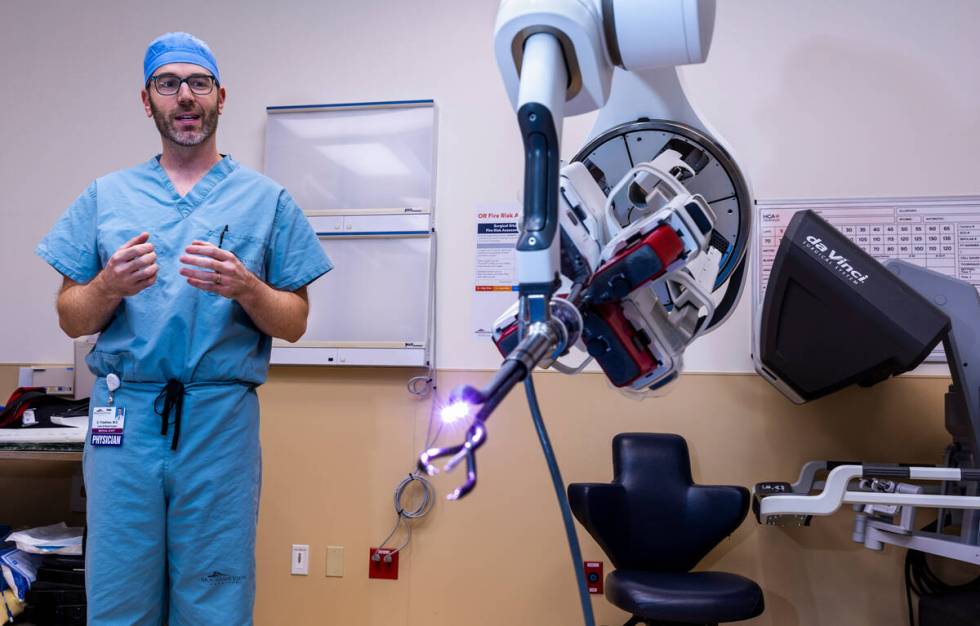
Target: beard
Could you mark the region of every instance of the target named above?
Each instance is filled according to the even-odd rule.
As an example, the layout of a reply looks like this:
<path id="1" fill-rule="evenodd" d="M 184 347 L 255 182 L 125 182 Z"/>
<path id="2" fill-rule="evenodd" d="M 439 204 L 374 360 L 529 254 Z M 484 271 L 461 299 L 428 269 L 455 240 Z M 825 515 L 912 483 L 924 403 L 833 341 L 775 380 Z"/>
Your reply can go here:
<path id="1" fill-rule="evenodd" d="M 218 107 L 216 101 L 212 107 L 193 106 L 189 107 L 180 107 L 169 115 L 158 108 L 151 98 L 150 106 L 154 121 L 161 135 L 167 140 L 177 145 L 185 147 L 193 147 L 203 143 L 213 136 L 216 131 L 218 123 Z M 179 130 L 176 126 L 176 116 L 189 113 L 198 113 L 200 117 L 200 130 Z"/>

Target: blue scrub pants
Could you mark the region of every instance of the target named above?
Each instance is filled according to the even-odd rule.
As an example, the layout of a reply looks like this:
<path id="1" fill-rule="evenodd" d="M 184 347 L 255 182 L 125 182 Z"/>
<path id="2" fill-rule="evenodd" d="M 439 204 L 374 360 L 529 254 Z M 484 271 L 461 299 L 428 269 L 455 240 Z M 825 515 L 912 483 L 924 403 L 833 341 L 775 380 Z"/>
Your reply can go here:
<path id="1" fill-rule="evenodd" d="M 161 418 L 153 408 L 164 384 L 124 382 L 114 393 L 114 405 L 126 409 L 123 443 L 118 447 L 84 446 L 84 474 L 87 497 L 86 590 L 88 599 L 88 624 L 99 626 L 252 625 L 255 584 L 255 536 L 261 477 L 258 400 L 253 386 L 239 383 L 186 383 L 177 450 L 171 450 L 175 416 L 171 414 L 166 436 L 161 434 Z M 92 406 L 108 406 L 105 378 L 99 378 L 92 393 Z"/>

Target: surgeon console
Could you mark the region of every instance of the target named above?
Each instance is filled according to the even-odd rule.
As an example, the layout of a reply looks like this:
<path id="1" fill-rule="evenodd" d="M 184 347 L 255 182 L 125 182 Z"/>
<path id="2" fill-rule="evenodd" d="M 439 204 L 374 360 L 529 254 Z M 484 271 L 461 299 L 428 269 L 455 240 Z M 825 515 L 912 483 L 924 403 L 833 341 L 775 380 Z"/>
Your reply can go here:
<path id="1" fill-rule="evenodd" d="M 796 482 L 762 482 L 753 489 L 753 509 L 759 522 L 768 525 L 809 525 L 813 516 L 828 515 L 848 503 L 856 513 L 853 540 L 878 551 L 887 543 L 980 565 L 978 498 L 980 434 L 980 300 L 976 289 L 968 283 L 901 260 L 879 263 L 812 211 L 802 211 L 793 218 L 777 251 L 758 325 L 754 358 L 758 372 L 797 404 L 816 399 L 853 384 L 869 386 L 918 366 L 941 341 L 953 380 L 945 396 L 945 424 L 952 438 L 942 466 L 869 464 L 856 461 L 812 461 L 804 466 Z M 918 508 L 936 509 L 938 521 L 933 531 L 917 530 L 914 517 Z M 947 526 L 959 526 L 959 535 L 942 533 Z"/>

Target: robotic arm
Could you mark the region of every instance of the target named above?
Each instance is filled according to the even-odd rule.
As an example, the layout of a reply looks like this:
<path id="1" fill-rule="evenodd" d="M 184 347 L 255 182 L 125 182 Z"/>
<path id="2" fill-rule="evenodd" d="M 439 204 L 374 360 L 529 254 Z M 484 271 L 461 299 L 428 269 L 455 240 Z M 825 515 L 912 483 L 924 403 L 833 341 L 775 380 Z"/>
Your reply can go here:
<path id="1" fill-rule="evenodd" d="M 681 369 L 685 346 L 723 321 L 733 309 L 742 289 L 750 216 L 749 188 L 728 152 L 687 101 L 673 65 L 704 62 L 710 47 L 715 2 L 694 0 L 502 0 L 495 29 L 496 59 L 518 119 L 525 151 L 524 216 L 517 248 L 518 303 L 495 324 L 494 340 L 505 359 L 492 381 L 482 390 L 467 385 L 453 391 L 444 420 L 473 419 L 461 445 L 427 450 L 420 455 L 419 468 L 433 475 L 437 458 L 448 457 L 447 471 L 466 460 L 468 480 L 448 498 L 465 497 L 476 485 L 476 450 L 486 442 L 486 421 L 508 392 L 541 364 L 569 373 L 580 371 L 557 361 L 576 343 L 586 350 L 618 389 L 644 394 L 673 380 Z M 560 136 L 564 116 L 584 113 L 601 109 L 593 139 L 565 168 L 560 167 Z M 571 286 L 558 296 L 562 274 Z"/>
<path id="2" fill-rule="evenodd" d="M 581 331 L 580 346 L 596 359 L 614 386 L 638 392 L 664 385 L 678 372 L 684 347 L 705 327 L 704 320 L 712 316 L 716 307 L 710 297 L 717 274 L 719 253 L 709 245 L 715 214 L 699 194 L 691 194 L 674 175 L 690 169 L 673 149 L 665 149 L 652 163 L 642 163 L 628 172 L 607 199 L 579 162 L 562 170 L 560 219 L 562 274 L 572 282 L 571 292 L 565 298 L 554 299 L 554 307 L 574 305 L 583 320 L 571 327 Z M 517 345 L 519 321 L 515 306 L 495 322 L 494 340 L 505 358 Z M 640 217 L 624 227 L 617 220 L 611 199 L 626 184 L 632 185 Z M 658 296 L 658 290 L 671 293 L 673 305 L 669 312 Z M 708 256 L 708 261 L 697 274 L 691 272 L 698 260 Z M 650 184 L 645 189 L 638 181 Z M 551 360 L 540 364 L 549 367 Z"/>
<path id="3" fill-rule="evenodd" d="M 495 48 L 498 65 L 518 119 L 525 149 L 524 218 L 522 234 L 517 246 L 519 292 L 522 305 L 522 324 L 548 319 L 548 308 L 545 304 L 558 286 L 559 253 L 558 218 L 560 138 L 564 114 L 575 115 L 602 108 L 608 100 L 615 66 L 636 70 L 703 62 L 707 56 L 713 27 L 714 3 L 691 0 L 504 0 L 499 8 L 495 32 Z"/>

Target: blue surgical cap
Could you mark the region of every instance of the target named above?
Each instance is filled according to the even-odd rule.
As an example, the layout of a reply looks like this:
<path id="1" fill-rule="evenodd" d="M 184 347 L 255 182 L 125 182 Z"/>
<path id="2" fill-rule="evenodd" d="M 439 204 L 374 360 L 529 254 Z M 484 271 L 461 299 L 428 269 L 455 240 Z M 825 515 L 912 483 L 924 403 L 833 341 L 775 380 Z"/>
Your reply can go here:
<path id="1" fill-rule="evenodd" d="M 148 81 L 155 71 L 162 66 L 171 63 L 189 63 L 198 65 L 209 71 L 220 84 L 220 78 L 215 57 L 206 43 L 190 34 L 182 32 L 171 32 L 159 36 L 149 44 L 144 59 L 144 85 Z"/>

